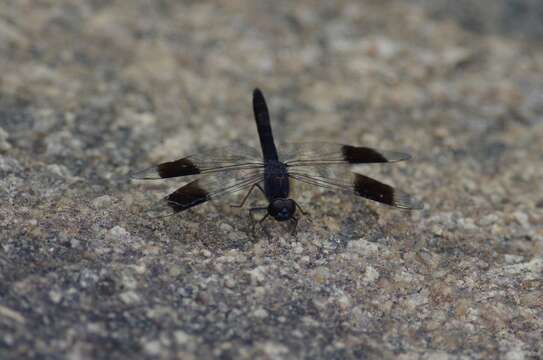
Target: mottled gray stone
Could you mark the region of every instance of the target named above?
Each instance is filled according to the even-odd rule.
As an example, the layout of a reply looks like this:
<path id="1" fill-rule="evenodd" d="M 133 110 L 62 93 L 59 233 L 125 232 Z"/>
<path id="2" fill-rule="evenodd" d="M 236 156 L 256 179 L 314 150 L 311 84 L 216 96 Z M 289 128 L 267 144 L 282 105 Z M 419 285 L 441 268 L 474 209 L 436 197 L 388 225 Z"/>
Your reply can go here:
<path id="1" fill-rule="evenodd" d="M 50 2 L 12 1 L 0 6 L 0 311 L 0 359 L 64 358 L 291 359 L 535 359 L 542 358 L 543 300 L 543 58 L 537 18 L 538 1 L 498 1 L 294 1 L 104 1 L 64 0 Z M 240 196 L 206 204 L 174 217 L 151 219 L 143 211 L 185 180 L 142 182 L 126 180 L 127 173 L 207 147 L 236 143 L 259 147 L 250 102 L 252 89 L 258 86 L 266 93 L 278 142 L 321 140 L 403 151 L 413 154 L 412 162 L 355 169 L 388 182 L 422 199 L 424 209 L 415 213 L 396 210 L 359 199 L 299 186 L 292 195 L 311 215 L 301 219 L 295 237 L 285 225 L 270 220 L 253 232 L 247 209 L 232 208 Z M 265 199 L 255 192 L 247 206 L 265 204 Z"/>

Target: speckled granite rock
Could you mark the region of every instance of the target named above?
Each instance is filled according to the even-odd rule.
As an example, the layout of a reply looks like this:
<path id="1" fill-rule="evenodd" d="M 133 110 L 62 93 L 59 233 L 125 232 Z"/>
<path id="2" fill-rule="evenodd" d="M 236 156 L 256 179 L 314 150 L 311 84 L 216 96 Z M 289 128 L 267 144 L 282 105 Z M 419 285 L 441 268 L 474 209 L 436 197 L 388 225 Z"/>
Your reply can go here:
<path id="1" fill-rule="evenodd" d="M 436 18 L 421 5 L 399 1 L 214 1 L 20 1 L 5 2 L 0 11 L 0 359 L 67 358 L 292 359 L 296 358 L 409 359 L 476 358 L 533 359 L 542 358 L 543 300 L 543 51 L 536 39 L 521 43 L 501 32 L 469 33 L 451 19 Z M 240 142 L 257 145 L 249 97 L 254 86 L 262 87 L 269 99 L 276 136 L 284 141 L 325 140 L 409 151 L 416 158 L 409 164 L 361 169 L 401 187 L 425 201 L 424 211 L 408 213 L 345 197 L 300 188 L 295 196 L 312 215 L 301 221 L 295 238 L 281 224 L 269 223 L 270 239 L 261 233 L 252 234 L 247 211 L 229 208 L 228 201 L 203 206 L 177 217 L 155 220 L 144 217 L 143 208 L 181 182 L 131 183 L 120 179 L 131 169 L 183 155 L 198 147 Z"/>

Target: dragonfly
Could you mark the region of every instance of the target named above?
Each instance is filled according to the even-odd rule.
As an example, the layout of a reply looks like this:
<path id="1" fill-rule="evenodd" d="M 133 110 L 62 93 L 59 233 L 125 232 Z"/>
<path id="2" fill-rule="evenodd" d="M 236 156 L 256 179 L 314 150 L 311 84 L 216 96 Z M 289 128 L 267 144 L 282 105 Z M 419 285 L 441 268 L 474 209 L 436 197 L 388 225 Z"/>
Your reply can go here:
<path id="1" fill-rule="evenodd" d="M 276 147 L 271 127 L 269 111 L 262 91 L 257 88 L 253 91 L 253 108 L 261 149 L 261 154 L 254 148 L 242 145 L 235 145 L 210 149 L 174 160 L 157 164 L 132 175 L 133 179 L 150 180 L 198 176 L 198 178 L 187 183 L 163 198 L 149 211 L 158 216 L 174 215 L 229 194 L 247 190 L 240 204 L 231 206 L 243 207 L 252 192 L 257 189 L 262 193 L 267 201 L 267 206 L 249 208 L 251 214 L 256 211 L 264 211 L 265 215 L 257 222 L 261 224 L 270 217 L 280 222 L 292 221 L 296 230 L 299 217 L 298 212 L 304 215 L 308 215 L 297 202 L 290 197 L 292 185 L 297 182 L 311 185 L 335 192 L 360 197 L 401 209 L 414 210 L 423 207 L 412 196 L 389 185 L 352 171 L 353 167 L 363 164 L 390 163 L 411 159 L 410 155 L 394 151 L 382 151 L 367 147 L 321 142 L 299 143 L 288 143 Z"/>

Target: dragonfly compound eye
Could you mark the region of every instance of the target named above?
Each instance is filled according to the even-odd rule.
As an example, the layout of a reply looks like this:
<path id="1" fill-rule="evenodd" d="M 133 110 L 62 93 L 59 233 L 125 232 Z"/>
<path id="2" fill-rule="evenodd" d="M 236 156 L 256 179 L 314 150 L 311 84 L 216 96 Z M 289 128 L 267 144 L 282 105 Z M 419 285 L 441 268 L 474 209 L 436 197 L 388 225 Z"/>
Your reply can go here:
<path id="1" fill-rule="evenodd" d="M 270 203 L 268 210 L 270 214 L 274 218 L 279 221 L 285 221 L 291 219 L 294 214 L 295 210 L 295 205 L 292 199 L 277 199 Z"/>

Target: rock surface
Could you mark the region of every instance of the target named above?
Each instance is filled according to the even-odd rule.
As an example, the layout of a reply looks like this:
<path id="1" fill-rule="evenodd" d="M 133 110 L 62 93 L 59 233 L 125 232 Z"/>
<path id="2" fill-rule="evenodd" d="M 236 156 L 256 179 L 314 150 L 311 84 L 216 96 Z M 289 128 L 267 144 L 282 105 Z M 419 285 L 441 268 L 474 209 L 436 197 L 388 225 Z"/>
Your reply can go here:
<path id="1" fill-rule="evenodd" d="M 20 1 L 0 6 L 0 359 L 44 358 L 96 359 L 105 358 L 254 359 L 334 358 L 407 359 L 477 358 L 534 359 L 543 357 L 543 48 L 534 35 L 521 42 L 507 32 L 508 27 L 462 28 L 465 22 L 442 16 L 451 2 L 346 0 L 289 2 L 239 1 Z M 411 163 L 360 169 L 416 195 L 426 206 L 419 213 L 394 210 L 358 199 L 301 188 L 294 196 L 312 216 L 301 220 L 295 237 L 281 224 L 268 222 L 269 238 L 262 230 L 253 234 L 247 211 L 228 207 L 229 201 L 207 204 L 176 217 L 149 220 L 143 210 L 182 181 L 145 183 L 125 181 L 122 175 L 155 162 L 177 158 L 201 146 L 218 146 L 238 142 L 257 145 L 249 94 L 258 85 L 268 97 L 276 137 L 284 141 L 325 140 L 407 151 L 415 157 Z"/>

